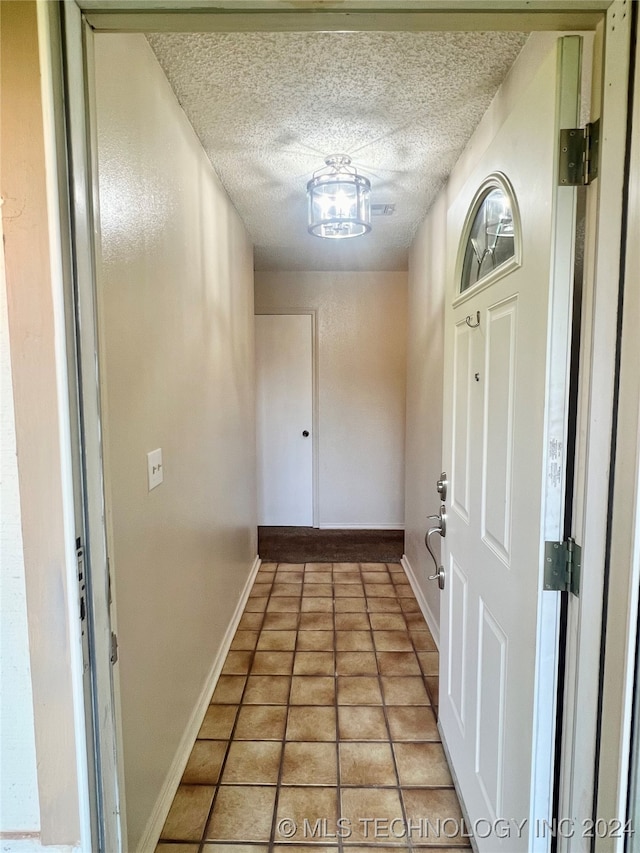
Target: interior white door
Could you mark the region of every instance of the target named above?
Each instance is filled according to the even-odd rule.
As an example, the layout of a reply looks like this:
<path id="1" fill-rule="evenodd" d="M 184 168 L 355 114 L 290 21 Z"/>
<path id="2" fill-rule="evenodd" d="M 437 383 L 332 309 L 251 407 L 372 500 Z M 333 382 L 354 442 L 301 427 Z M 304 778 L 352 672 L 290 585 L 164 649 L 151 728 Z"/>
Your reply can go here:
<path id="1" fill-rule="evenodd" d="M 557 636 L 559 593 L 543 592 L 544 539 L 561 539 L 563 506 L 575 190 L 557 185 L 558 128 L 576 126 L 580 83 L 581 39 L 569 36 L 557 42 L 486 150 L 481 152 L 467 182 L 449 209 L 450 290 L 446 318 L 444 463 L 449 476 L 446 537 L 442 540 L 445 581 L 441 611 L 440 724 L 479 851 L 488 853 L 547 850 L 551 836 L 542 823 L 550 817 L 553 770 Z M 460 292 L 461 262 L 455 260 L 471 207 L 484 180 L 493 173 L 506 175 L 516 197 L 515 224 L 521 228 L 521 257 Z"/>
<path id="2" fill-rule="evenodd" d="M 309 314 L 273 315 L 256 315 L 257 450 L 258 462 L 258 524 L 268 526 L 313 526 L 313 317 Z"/>

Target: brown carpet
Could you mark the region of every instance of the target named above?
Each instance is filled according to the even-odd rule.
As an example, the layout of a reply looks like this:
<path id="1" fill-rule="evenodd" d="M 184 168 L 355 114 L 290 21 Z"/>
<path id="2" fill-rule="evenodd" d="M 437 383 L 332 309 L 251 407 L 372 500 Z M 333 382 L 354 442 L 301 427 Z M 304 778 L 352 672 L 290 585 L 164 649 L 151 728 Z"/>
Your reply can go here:
<path id="1" fill-rule="evenodd" d="M 404 530 L 325 530 L 303 527 L 258 527 L 258 553 L 262 561 L 292 563 L 328 562 L 399 562 L 404 552 Z"/>

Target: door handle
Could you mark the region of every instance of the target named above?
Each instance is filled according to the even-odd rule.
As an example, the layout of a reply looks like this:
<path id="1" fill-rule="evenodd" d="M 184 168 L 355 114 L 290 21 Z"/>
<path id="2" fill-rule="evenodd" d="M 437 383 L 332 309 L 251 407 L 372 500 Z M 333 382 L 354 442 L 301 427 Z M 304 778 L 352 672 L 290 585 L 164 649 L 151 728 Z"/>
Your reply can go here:
<path id="1" fill-rule="evenodd" d="M 430 537 L 437 533 L 442 537 L 446 536 L 446 515 L 445 508 L 442 504 L 438 515 L 432 515 L 428 516 L 428 520 L 433 520 L 438 523 L 428 529 L 425 536 L 425 545 L 434 563 L 436 570 L 435 574 L 428 577 L 429 580 L 437 580 L 440 591 L 445 588 L 445 571 L 443 566 L 439 564 L 436 555 L 431 546 Z"/>

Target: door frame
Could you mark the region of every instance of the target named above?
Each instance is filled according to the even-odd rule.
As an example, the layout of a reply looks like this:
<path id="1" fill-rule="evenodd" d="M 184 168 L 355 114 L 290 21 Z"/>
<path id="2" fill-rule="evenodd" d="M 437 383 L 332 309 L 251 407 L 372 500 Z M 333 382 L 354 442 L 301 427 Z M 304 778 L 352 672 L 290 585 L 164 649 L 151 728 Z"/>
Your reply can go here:
<path id="1" fill-rule="evenodd" d="M 312 374 L 312 509 L 312 528 L 319 528 L 320 524 L 319 511 L 319 443 L 320 436 L 319 427 L 319 374 L 318 331 L 317 310 L 310 308 L 259 308 L 254 311 L 254 316 L 273 315 L 277 316 L 306 315 L 311 317 Z"/>
<path id="2" fill-rule="evenodd" d="M 68 220 L 61 214 L 62 249 L 73 259 L 73 281 L 66 280 L 64 297 L 75 322 L 68 332 L 70 349 L 78 354 L 63 366 L 78 386 L 72 406 L 81 428 L 78 442 L 70 448 L 83 475 L 75 500 L 82 509 L 83 531 L 91 589 L 93 701 L 96 724 L 95 748 L 99 759 L 98 807 L 104 839 L 100 847 L 112 853 L 123 849 L 125 829 L 117 675 L 110 662 L 112 620 L 109 603 L 109 576 L 102 454 L 94 243 L 98 219 L 95 155 L 90 116 L 92 32 L 134 32 L 190 30 L 228 31 L 391 30 L 505 30 L 558 31 L 595 30 L 603 55 L 602 78 L 595 83 L 594 101 L 602 106 L 601 177 L 589 189 L 587 245 L 576 476 L 575 532 L 583 547 L 583 595 L 574 606 L 577 642 L 568 645 L 568 670 L 561 780 L 561 813 L 591 818 L 592 807 L 571 784 L 575 777 L 593 780 L 599 680 L 592 663 L 600 654 L 600 626 L 608 516 L 609 470 L 613 417 L 618 292 L 622 284 L 620 261 L 622 222 L 620 206 L 626 146 L 626 90 L 628 81 L 630 0 L 529 0 L 525 12 L 520 0 L 438 0 L 335 0 L 303 10 L 280 0 L 186 0 L 155 0 L 151 9 L 147 0 L 63 0 L 53 13 L 60 16 L 61 32 L 52 26 L 51 54 L 63 57 L 64 82 L 55 88 L 54 101 L 61 111 L 66 108 L 66 131 L 60 159 L 68 159 L 57 175 L 63 198 L 69 196 Z M 579 848 L 561 842 L 560 848 L 569 852 Z"/>

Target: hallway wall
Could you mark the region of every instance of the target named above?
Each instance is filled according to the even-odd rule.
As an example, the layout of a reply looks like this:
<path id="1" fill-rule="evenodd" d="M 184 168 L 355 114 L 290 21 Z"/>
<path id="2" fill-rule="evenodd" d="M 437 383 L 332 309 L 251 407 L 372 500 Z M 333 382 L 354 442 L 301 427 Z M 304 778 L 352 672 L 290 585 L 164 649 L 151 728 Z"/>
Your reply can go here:
<path id="1" fill-rule="evenodd" d="M 105 447 L 117 623 L 128 848 L 135 851 L 154 819 L 168 779 L 177 784 L 185 732 L 194 736 L 194 708 L 209 700 L 213 670 L 256 556 L 253 306 L 253 256 L 249 239 L 143 35 L 100 35 L 95 38 L 97 122 L 102 243 L 99 277 Z M 164 483 L 148 492 L 146 454 L 158 447 L 163 451 Z"/>
<path id="2" fill-rule="evenodd" d="M 314 272 L 257 272 L 255 292 L 256 309 L 312 308 L 317 310 L 318 334 L 319 410 L 319 523 L 321 527 L 361 527 L 403 528 L 404 524 L 404 463 L 407 275 L 403 272 Z"/>

